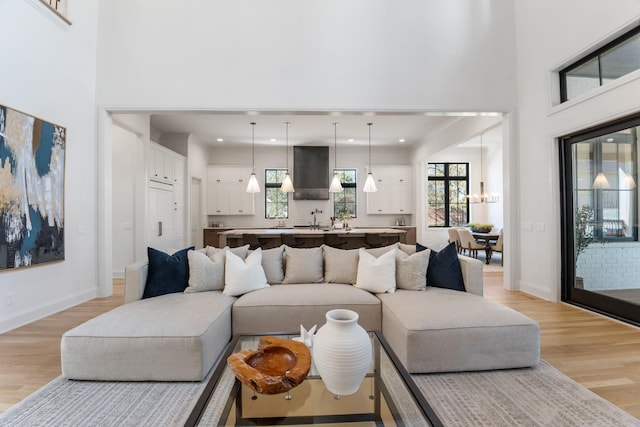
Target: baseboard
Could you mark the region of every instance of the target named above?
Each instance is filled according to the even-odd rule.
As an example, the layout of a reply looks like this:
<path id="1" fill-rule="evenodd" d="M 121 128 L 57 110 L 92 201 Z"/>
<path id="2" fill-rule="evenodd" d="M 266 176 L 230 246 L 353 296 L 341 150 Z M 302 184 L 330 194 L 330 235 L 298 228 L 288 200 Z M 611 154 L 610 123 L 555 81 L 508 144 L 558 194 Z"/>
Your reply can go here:
<path id="1" fill-rule="evenodd" d="M 75 294 L 68 297 L 29 308 L 10 317 L 0 319 L 0 333 L 4 333 L 46 317 L 95 298 L 97 294 L 97 289 L 90 290 Z"/>
<path id="2" fill-rule="evenodd" d="M 545 300 L 554 302 L 555 300 L 550 289 L 542 287 L 537 284 L 528 282 L 520 281 L 518 290 L 519 289 L 520 291 L 531 295 Z"/>
<path id="3" fill-rule="evenodd" d="M 112 273 L 112 278 L 117 279 L 122 279 L 125 277 L 125 273 L 124 270 L 113 270 Z"/>

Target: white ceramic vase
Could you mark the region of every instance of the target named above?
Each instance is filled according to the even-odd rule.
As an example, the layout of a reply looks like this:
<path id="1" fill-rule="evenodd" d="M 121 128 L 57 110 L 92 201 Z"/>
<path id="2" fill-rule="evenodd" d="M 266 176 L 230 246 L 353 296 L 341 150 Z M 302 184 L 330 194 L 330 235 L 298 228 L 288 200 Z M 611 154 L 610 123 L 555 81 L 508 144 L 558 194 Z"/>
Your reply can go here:
<path id="1" fill-rule="evenodd" d="M 343 396 L 355 393 L 358 389 L 370 366 L 372 357 L 371 339 L 368 334 L 358 323 L 359 315 L 354 311 L 343 309 L 336 309 L 326 312 L 327 323 L 320 328 L 314 337 L 313 346 L 313 362 L 327 389 L 336 395 Z"/>

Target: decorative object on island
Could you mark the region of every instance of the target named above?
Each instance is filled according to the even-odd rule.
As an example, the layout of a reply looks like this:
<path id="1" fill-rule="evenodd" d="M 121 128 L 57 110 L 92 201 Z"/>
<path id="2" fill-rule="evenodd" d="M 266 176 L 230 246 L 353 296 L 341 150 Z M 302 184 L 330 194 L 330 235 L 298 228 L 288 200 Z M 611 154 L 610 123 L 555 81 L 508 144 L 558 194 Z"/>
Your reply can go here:
<path id="1" fill-rule="evenodd" d="M 290 122 L 285 122 L 286 130 L 286 169 L 285 176 L 281 185 L 281 191 L 287 193 L 291 192 L 295 192 L 295 191 L 289 172 L 289 166 L 288 143 L 288 131 Z"/>
<path id="2" fill-rule="evenodd" d="M 367 123 L 369 130 L 368 146 L 369 156 L 369 161 L 367 178 L 364 185 L 363 192 L 376 192 L 377 189 L 374 178 L 372 174 L 371 155 L 371 127 L 373 123 Z"/>
<path id="3" fill-rule="evenodd" d="M 8 107 L 0 105 L 0 253 L 0 269 L 16 268 L 65 259 L 64 242 L 64 193 L 66 130 L 65 128 Z"/>
<path id="4" fill-rule="evenodd" d="M 333 122 L 334 130 L 334 171 L 332 180 L 330 184 L 329 191 L 330 193 L 342 192 L 343 190 L 338 174 L 337 167 L 337 128 L 338 122 Z"/>
<path id="5" fill-rule="evenodd" d="M 372 358 L 372 349 L 371 340 L 368 334 L 358 323 L 359 315 L 355 311 L 344 309 L 334 309 L 326 313 L 327 323 L 320 328 L 313 339 L 313 353 L 314 363 L 327 389 L 338 396 L 351 395 L 357 391 L 370 366 Z"/>
<path id="6" fill-rule="evenodd" d="M 238 380 L 259 394 L 275 394 L 287 392 L 304 381 L 310 369 L 311 363 L 311 355 L 305 343 L 268 336 L 264 336 L 260 338 L 257 350 L 244 350 L 230 355 L 227 360 L 229 368 L 233 371 Z"/>
<path id="7" fill-rule="evenodd" d="M 469 223 L 469 226 L 472 231 L 478 233 L 488 233 L 493 229 L 494 225 L 489 223 Z"/>
<path id="8" fill-rule="evenodd" d="M 480 138 L 480 172 L 481 176 L 480 187 L 480 195 L 474 194 L 472 195 L 468 194 L 467 197 L 468 202 L 472 204 L 481 203 L 498 203 L 500 198 L 498 193 L 491 193 L 490 195 L 485 192 L 484 180 L 483 178 L 484 174 L 483 165 L 483 133 L 481 133 Z"/>
<path id="9" fill-rule="evenodd" d="M 254 133 L 256 123 L 251 121 L 252 131 L 252 172 L 245 192 L 252 193 L 259 193 L 260 191 L 259 183 L 258 183 L 255 172 L 255 131 Z"/>

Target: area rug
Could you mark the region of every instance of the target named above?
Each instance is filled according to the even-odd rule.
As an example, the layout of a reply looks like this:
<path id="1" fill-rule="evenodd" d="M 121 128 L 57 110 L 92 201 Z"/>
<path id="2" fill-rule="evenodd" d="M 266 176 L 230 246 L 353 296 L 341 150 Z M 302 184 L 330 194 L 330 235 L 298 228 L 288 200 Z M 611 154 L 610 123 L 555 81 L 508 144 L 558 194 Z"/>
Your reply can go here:
<path id="1" fill-rule="evenodd" d="M 468 373 L 413 375 L 414 380 L 446 426 L 558 426 L 639 427 L 640 421 L 568 378 L 543 360 L 537 368 Z M 1 415 L 0 426 L 176 426 L 183 425 L 206 383 L 142 383 L 70 381 L 59 377 Z M 204 425 L 216 425 L 224 401 L 222 396 L 214 396 L 213 403 L 205 415 Z"/>

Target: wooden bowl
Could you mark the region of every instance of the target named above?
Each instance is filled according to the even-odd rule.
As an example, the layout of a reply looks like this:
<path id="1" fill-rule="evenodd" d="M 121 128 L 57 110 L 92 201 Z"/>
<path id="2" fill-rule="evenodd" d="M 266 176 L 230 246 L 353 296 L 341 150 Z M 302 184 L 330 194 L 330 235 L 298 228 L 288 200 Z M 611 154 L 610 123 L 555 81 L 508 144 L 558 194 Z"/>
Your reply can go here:
<path id="1" fill-rule="evenodd" d="M 230 355 L 227 360 L 228 365 L 240 382 L 248 386 L 258 393 L 265 394 L 275 394 L 285 392 L 297 386 L 306 378 L 311 366 L 311 355 L 305 344 L 296 341 L 283 339 L 271 336 L 262 336 L 257 350 L 244 350 Z"/>

